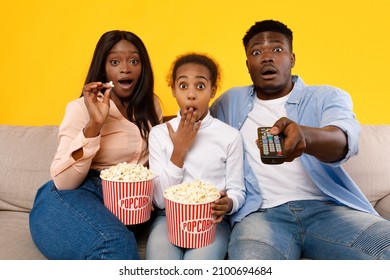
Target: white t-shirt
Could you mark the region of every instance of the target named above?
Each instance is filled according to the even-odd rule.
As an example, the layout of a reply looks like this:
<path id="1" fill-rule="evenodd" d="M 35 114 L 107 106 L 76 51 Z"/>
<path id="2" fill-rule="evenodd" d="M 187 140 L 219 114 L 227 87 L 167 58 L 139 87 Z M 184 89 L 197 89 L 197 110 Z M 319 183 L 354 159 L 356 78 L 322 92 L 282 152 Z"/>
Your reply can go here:
<path id="1" fill-rule="evenodd" d="M 296 158 L 294 161 L 276 165 L 262 163 L 260 157 L 260 152 L 256 144 L 257 132 L 257 128 L 261 126 L 267 126 L 272 127 L 275 122 L 281 117 L 286 116 L 285 103 L 288 99 L 288 95 L 281 98 L 272 100 L 261 100 L 256 97 L 252 111 L 249 114 L 240 131 L 245 148 L 244 153 L 258 180 L 260 191 L 263 197 L 263 202 L 260 208 L 269 208 L 277 206 L 289 201 L 298 200 L 304 200 L 315 199 L 320 200 L 326 197 L 317 187 L 307 174 L 301 163 L 300 158 Z"/>

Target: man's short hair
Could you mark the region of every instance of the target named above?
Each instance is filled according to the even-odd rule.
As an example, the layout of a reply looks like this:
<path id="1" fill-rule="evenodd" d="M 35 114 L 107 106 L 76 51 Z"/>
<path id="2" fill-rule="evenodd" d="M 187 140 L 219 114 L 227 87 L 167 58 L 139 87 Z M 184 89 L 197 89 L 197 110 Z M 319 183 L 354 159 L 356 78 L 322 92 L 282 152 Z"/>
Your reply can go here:
<path id="1" fill-rule="evenodd" d="M 246 50 L 248 45 L 248 44 L 251 38 L 258 34 L 258 33 L 270 31 L 273 32 L 277 32 L 283 34 L 287 39 L 289 43 L 290 49 L 292 51 L 293 32 L 284 24 L 278 21 L 272 20 L 262 20 L 264 21 L 259 21 L 252 25 L 243 38 L 243 43 Z"/>

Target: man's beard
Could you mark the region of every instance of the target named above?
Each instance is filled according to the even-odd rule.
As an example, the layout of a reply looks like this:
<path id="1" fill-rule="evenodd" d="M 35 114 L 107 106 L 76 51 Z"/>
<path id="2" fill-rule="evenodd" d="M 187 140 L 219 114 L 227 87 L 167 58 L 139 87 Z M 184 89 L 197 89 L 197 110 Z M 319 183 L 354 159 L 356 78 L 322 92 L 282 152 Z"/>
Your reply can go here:
<path id="1" fill-rule="evenodd" d="M 278 93 L 284 88 L 283 85 L 271 86 L 260 86 L 254 85 L 254 90 L 257 92 L 266 93 L 264 94 L 269 94 Z"/>

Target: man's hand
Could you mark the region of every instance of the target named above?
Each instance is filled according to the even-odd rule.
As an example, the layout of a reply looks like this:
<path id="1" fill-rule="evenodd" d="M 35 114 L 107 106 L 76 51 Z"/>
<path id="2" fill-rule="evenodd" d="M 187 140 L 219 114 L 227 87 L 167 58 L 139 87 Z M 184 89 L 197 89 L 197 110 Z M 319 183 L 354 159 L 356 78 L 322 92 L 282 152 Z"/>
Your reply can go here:
<path id="1" fill-rule="evenodd" d="M 281 117 L 278 121 L 277 120 L 270 131 L 272 135 L 282 134 L 285 138 L 284 146 L 284 150 L 286 158 L 285 161 L 290 162 L 304 153 L 306 148 L 306 141 L 304 133 L 300 125 L 285 117 Z"/>
<path id="2" fill-rule="evenodd" d="M 286 161 L 291 161 L 305 153 L 313 156 L 323 162 L 335 162 L 344 158 L 348 151 L 348 142 L 346 133 L 341 129 L 335 126 L 315 127 L 302 126 L 291 120 L 285 117 L 283 117 L 276 121 L 270 132 L 274 135 L 282 133 L 285 137 L 285 141 L 284 152 L 285 150 Z"/>

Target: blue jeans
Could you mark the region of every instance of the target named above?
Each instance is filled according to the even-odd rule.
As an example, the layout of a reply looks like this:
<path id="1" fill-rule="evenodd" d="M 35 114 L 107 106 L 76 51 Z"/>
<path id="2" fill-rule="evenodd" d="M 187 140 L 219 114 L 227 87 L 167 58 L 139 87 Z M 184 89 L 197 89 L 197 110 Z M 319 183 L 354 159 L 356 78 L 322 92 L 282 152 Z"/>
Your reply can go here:
<path id="1" fill-rule="evenodd" d="M 390 259 L 390 222 L 380 217 L 355 210 L 329 202 L 315 201 L 294 201 L 269 209 L 261 209 L 247 216 L 233 227 L 228 252 L 229 259 L 263 259 L 275 260 L 307 258 L 312 259 L 346 259 L 350 260 L 363 259 Z"/>
<path id="2" fill-rule="evenodd" d="M 78 189 L 72 190 L 57 190 L 53 181 L 49 181 L 38 190 L 30 216 L 30 231 L 33 239 L 36 245 L 43 255 L 50 259 L 60 259 L 64 260 L 69 259 L 77 260 L 84 259 L 100 259 L 104 260 L 113 259 L 139 259 L 137 244 L 133 232 L 129 231 L 125 225 L 103 205 L 101 182 L 97 171 L 91 170 L 86 179 Z"/>
<path id="3" fill-rule="evenodd" d="M 215 241 L 211 244 L 202 248 L 191 249 L 178 247 L 172 244 L 168 239 L 168 234 L 166 218 L 164 210 L 161 210 L 151 227 L 151 232 L 150 232 L 146 247 L 146 259 L 151 260 L 223 260 L 226 256 L 231 231 L 230 229 L 230 225 L 225 219 L 217 225 Z"/>

